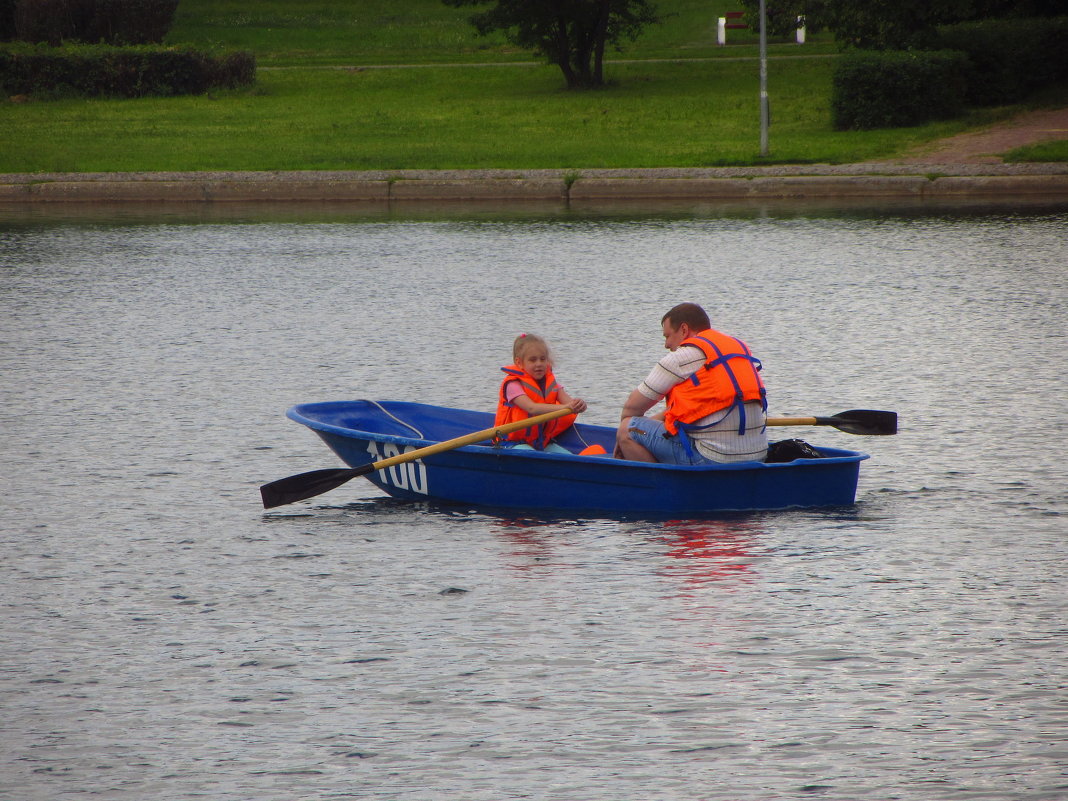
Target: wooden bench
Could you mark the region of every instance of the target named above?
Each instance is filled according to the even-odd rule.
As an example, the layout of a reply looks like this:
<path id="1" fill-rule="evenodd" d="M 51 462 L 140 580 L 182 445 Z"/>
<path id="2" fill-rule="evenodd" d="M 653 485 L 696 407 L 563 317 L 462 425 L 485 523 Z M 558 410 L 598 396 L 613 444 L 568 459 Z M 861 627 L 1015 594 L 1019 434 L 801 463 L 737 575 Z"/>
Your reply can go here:
<path id="1" fill-rule="evenodd" d="M 717 29 L 717 43 L 722 46 L 726 44 L 726 30 L 731 29 L 748 29 L 749 27 L 744 21 L 745 11 L 732 11 L 724 13 L 724 16 L 719 18 Z M 802 45 L 805 41 L 805 28 L 802 23 L 802 19 L 798 17 L 798 26 L 796 34 L 796 42 Z"/>
<path id="2" fill-rule="evenodd" d="M 745 13 L 744 11 L 733 11 L 731 12 L 725 12 L 724 16 L 726 20 L 725 29 L 746 29 L 749 27 L 743 20 Z"/>
<path id="3" fill-rule="evenodd" d="M 748 25 L 743 20 L 745 12 L 741 11 L 726 12 L 723 16 L 718 19 L 717 30 L 717 44 L 721 46 L 726 45 L 726 31 L 729 29 L 747 29 Z"/>

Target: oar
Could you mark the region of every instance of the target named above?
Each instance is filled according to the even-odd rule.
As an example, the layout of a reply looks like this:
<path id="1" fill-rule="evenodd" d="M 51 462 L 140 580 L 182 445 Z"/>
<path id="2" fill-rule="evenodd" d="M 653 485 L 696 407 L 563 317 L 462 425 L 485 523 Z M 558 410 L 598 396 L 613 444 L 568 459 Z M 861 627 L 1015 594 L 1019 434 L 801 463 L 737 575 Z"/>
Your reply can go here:
<path id="1" fill-rule="evenodd" d="M 767 418 L 767 426 L 831 426 L 848 433 L 862 435 L 892 435 L 897 433 L 897 412 L 858 409 L 846 411 L 827 417 L 809 417 Z"/>
<path id="2" fill-rule="evenodd" d="M 316 496 L 339 486 L 356 477 L 399 464 L 408 462 L 531 427 L 572 413 L 571 408 L 564 408 L 526 419 L 483 430 L 401 454 L 355 468 L 341 468 L 317 470 L 288 477 L 265 484 L 260 487 L 264 508 L 271 508 Z"/>

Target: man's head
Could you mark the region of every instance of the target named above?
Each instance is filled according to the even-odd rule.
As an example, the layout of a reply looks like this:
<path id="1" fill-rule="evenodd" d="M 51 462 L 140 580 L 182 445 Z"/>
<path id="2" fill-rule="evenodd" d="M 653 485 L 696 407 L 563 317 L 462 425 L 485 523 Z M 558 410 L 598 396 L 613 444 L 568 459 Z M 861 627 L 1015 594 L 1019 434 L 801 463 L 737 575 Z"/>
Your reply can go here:
<path id="1" fill-rule="evenodd" d="M 701 306 L 689 302 L 678 304 L 666 313 L 662 319 L 662 325 L 666 349 L 673 351 L 687 338 L 711 327 L 708 316 Z"/>

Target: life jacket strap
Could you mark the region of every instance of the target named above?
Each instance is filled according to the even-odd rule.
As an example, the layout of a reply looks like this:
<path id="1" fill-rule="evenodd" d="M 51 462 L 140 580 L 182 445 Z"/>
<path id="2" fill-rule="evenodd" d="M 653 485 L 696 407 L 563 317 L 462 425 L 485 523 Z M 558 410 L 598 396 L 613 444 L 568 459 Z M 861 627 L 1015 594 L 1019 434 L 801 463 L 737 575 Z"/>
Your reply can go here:
<path id="1" fill-rule="evenodd" d="M 704 337 L 697 337 L 708 344 L 717 353 L 717 358 L 711 361 L 704 366 L 707 371 L 715 367 L 722 366 L 731 383 L 734 390 L 734 399 L 730 407 L 737 407 L 739 412 L 739 422 L 738 435 L 744 435 L 746 428 L 746 415 L 744 406 L 745 402 L 740 384 L 734 371 L 729 363 L 730 359 L 741 358 L 748 360 L 756 373 L 763 368 L 759 360 L 752 356 L 746 344 L 737 338 L 732 338 L 738 345 L 742 352 L 726 354 L 712 341 Z M 761 401 L 766 413 L 766 392 L 762 387 L 761 392 Z"/>

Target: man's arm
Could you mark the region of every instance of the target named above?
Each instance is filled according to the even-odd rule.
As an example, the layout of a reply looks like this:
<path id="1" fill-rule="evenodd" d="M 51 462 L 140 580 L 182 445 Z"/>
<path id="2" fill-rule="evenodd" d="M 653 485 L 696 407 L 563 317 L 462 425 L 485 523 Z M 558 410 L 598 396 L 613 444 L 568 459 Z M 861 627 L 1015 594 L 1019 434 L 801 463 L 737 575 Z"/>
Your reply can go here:
<path id="1" fill-rule="evenodd" d="M 651 453 L 642 446 L 631 439 L 629 432 L 629 423 L 632 417 L 642 417 L 644 413 L 657 403 L 659 399 L 650 399 L 638 389 L 634 389 L 630 395 L 624 405 L 621 415 L 621 420 L 617 431 L 614 457 L 624 459 L 649 462 L 655 461 Z"/>
<path id="2" fill-rule="evenodd" d="M 659 401 L 649 398 L 636 388 L 628 397 L 621 412 L 621 420 L 634 416 L 642 416 Z"/>
<path id="3" fill-rule="evenodd" d="M 698 348 L 687 344 L 664 356 L 653 368 L 649 374 L 629 396 L 621 412 L 622 419 L 633 416 L 642 416 L 668 394 L 671 389 L 694 373 L 703 364 L 703 352 Z M 663 412 L 652 416 L 653 419 L 663 419 Z"/>

